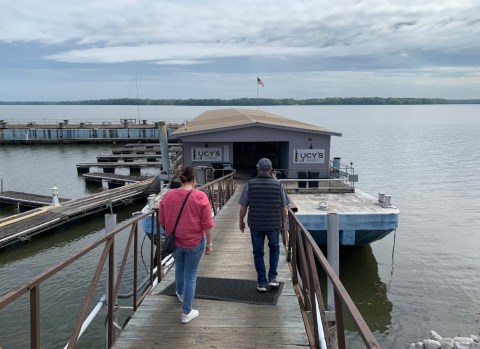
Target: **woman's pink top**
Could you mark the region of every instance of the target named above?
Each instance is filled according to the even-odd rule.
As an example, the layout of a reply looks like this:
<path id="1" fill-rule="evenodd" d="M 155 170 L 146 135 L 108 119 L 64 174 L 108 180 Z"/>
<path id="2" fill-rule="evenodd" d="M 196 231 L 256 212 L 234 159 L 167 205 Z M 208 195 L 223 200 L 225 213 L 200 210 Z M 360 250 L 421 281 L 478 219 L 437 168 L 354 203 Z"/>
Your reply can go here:
<path id="1" fill-rule="evenodd" d="M 188 198 L 175 231 L 175 245 L 184 248 L 192 248 L 198 245 L 205 234 L 205 230 L 213 227 L 215 223 L 212 217 L 212 210 L 208 198 L 204 192 L 194 189 Z M 165 229 L 167 237 L 173 229 L 183 203 L 189 191 L 184 189 L 170 189 L 164 196 L 160 202 L 159 207 L 159 222 Z"/>

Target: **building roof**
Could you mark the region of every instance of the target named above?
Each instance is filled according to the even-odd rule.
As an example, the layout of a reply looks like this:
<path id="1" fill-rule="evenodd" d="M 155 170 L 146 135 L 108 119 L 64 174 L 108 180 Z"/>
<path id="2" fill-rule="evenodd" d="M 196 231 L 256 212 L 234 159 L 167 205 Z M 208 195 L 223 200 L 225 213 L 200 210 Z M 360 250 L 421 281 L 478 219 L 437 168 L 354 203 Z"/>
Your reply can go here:
<path id="1" fill-rule="evenodd" d="M 311 133 L 316 133 L 328 135 L 341 136 L 341 134 L 322 127 L 287 118 L 259 110 L 230 108 L 226 109 L 211 110 L 203 113 L 176 130 L 173 135 L 179 137 L 222 131 L 229 129 L 234 129 L 245 128 L 255 126 L 262 126 L 274 128 L 290 129 L 297 131 L 305 131 Z"/>

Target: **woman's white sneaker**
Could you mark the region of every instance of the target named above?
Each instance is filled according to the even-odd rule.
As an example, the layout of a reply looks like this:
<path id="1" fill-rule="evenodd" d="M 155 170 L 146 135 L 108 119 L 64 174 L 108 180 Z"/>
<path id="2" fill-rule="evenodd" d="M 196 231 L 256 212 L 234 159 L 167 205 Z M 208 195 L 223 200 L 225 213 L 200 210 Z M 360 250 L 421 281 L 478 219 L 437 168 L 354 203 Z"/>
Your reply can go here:
<path id="1" fill-rule="evenodd" d="M 199 311 L 192 308 L 189 314 L 183 314 L 182 312 L 181 322 L 183 323 L 187 323 L 199 316 Z"/>
<path id="2" fill-rule="evenodd" d="M 183 303 L 183 295 L 181 295 L 176 292 L 177 297 L 180 302 Z"/>

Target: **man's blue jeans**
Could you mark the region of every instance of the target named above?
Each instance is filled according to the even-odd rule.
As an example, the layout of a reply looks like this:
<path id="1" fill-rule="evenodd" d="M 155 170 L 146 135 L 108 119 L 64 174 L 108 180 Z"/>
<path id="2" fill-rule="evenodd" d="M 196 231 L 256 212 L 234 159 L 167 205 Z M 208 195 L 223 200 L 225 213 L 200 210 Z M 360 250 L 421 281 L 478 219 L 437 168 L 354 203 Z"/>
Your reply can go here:
<path id="1" fill-rule="evenodd" d="M 277 269 L 279 261 L 280 251 L 279 239 L 280 233 L 280 229 L 264 232 L 251 230 L 251 235 L 255 268 L 257 273 L 257 280 L 259 284 L 266 284 L 267 282 L 277 278 Z M 264 248 L 265 236 L 268 240 L 269 252 L 269 265 L 268 280 L 267 277 L 264 259 Z"/>
<path id="2" fill-rule="evenodd" d="M 173 252 L 173 256 L 175 261 L 175 271 L 176 291 L 179 295 L 183 295 L 183 314 L 189 314 L 192 309 L 192 305 L 195 294 L 198 268 L 201 258 L 205 250 L 206 239 L 204 237 L 199 244 L 193 248 L 189 249 L 176 246 Z"/>

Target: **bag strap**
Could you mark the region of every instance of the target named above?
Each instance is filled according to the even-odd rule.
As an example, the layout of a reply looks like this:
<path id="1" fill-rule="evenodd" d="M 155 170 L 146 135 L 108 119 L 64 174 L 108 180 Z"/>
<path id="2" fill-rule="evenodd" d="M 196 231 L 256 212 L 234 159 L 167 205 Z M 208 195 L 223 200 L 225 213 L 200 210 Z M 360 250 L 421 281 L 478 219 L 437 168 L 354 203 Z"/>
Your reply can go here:
<path id="1" fill-rule="evenodd" d="M 192 188 L 187 195 L 182 205 L 181 209 L 179 213 L 174 227 L 171 233 L 172 234 L 174 234 L 175 231 L 181 215 L 184 208 L 187 200 L 193 190 Z"/>

